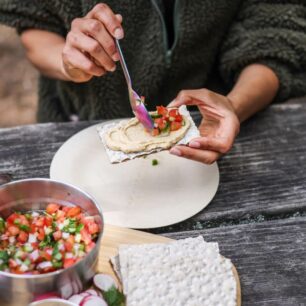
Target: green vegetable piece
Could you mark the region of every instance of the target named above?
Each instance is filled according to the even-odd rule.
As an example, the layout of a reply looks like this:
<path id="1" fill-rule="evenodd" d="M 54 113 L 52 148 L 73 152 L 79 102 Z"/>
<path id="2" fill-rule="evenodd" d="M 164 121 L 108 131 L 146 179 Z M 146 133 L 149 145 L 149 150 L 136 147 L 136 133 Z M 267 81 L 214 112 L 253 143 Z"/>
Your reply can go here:
<path id="1" fill-rule="evenodd" d="M 54 255 L 54 259 L 57 259 L 55 260 L 60 261 L 62 258 L 62 254 L 61 253 L 57 253 Z"/>
<path id="2" fill-rule="evenodd" d="M 5 263 L 7 263 L 9 259 L 9 255 L 7 251 L 0 251 L 0 259 Z"/>
<path id="3" fill-rule="evenodd" d="M 62 268 L 63 267 L 63 263 L 60 261 L 52 261 L 52 263 L 53 267 L 59 269 L 57 268 Z"/>
<path id="4" fill-rule="evenodd" d="M 23 231 L 28 232 L 30 231 L 30 227 L 26 225 L 20 224 L 19 227 L 19 229 Z"/>
<path id="5" fill-rule="evenodd" d="M 29 220 L 33 219 L 32 218 L 31 214 L 27 213 L 26 212 L 25 217 Z"/>
<path id="6" fill-rule="evenodd" d="M 108 291 L 104 292 L 103 293 L 103 297 L 105 300 L 108 306 L 124 306 L 125 304 L 125 297 L 117 288 L 113 286 Z"/>
<path id="7" fill-rule="evenodd" d="M 159 164 L 157 163 L 159 163 L 157 159 L 153 159 L 152 162 L 152 166 L 155 166 Z"/>
<path id="8" fill-rule="evenodd" d="M 20 221 L 21 220 L 18 219 L 14 220 L 13 224 L 14 223 L 16 225 L 20 225 Z"/>
<path id="9" fill-rule="evenodd" d="M 162 116 L 162 115 L 157 113 L 153 113 L 152 115 L 151 113 L 151 118 L 154 119 L 161 118 Z"/>
<path id="10" fill-rule="evenodd" d="M 5 223 L 4 219 L 0 217 L 0 233 L 3 233 L 5 229 Z"/>
<path id="11" fill-rule="evenodd" d="M 80 223 L 76 228 L 76 232 L 79 233 L 80 233 L 80 231 L 84 228 L 84 224 Z"/>

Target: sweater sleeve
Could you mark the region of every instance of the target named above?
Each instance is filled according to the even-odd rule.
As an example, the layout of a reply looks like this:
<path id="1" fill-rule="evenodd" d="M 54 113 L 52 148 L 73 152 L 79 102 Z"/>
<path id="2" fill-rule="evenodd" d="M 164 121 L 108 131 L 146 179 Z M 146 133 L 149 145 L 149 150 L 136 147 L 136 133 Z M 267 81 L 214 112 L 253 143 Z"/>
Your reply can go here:
<path id="1" fill-rule="evenodd" d="M 233 86 L 242 69 L 246 66 L 253 63 L 260 63 L 269 67 L 275 72 L 279 79 L 280 83 L 280 89 L 276 98 L 277 101 L 283 101 L 294 97 L 306 95 L 306 1 L 290 0 L 286 1 L 280 0 L 244 0 L 236 18 L 230 29 L 221 49 L 220 64 L 220 72 L 224 80 L 229 86 Z"/>
<path id="2" fill-rule="evenodd" d="M 31 28 L 44 30 L 56 33 L 62 36 L 66 36 L 67 30 L 64 25 L 64 23 L 59 14 L 56 6 L 59 1 L 49 0 L 0 0 L 0 23 L 16 28 L 19 33 L 27 29 Z"/>

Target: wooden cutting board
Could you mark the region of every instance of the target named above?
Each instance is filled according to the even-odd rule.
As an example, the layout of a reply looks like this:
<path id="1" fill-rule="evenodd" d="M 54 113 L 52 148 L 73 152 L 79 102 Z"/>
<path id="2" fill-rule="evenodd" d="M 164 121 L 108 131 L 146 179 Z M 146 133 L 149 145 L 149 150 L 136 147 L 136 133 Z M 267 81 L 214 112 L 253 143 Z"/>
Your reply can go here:
<path id="1" fill-rule="evenodd" d="M 118 254 L 118 246 L 121 244 L 133 244 L 156 243 L 166 243 L 171 241 L 172 239 L 161 236 L 139 231 L 126 228 L 123 228 L 111 225 L 105 225 L 104 230 L 100 251 L 99 259 L 97 269 L 99 273 L 106 273 L 111 275 L 117 279 L 117 278 L 111 266 L 109 259 L 114 256 Z M 236 269 L 233 264 L 233 271 L 236 279 L 237 285 L 237 306 L 241 306 L 241 289 L 239 277 Z"/>

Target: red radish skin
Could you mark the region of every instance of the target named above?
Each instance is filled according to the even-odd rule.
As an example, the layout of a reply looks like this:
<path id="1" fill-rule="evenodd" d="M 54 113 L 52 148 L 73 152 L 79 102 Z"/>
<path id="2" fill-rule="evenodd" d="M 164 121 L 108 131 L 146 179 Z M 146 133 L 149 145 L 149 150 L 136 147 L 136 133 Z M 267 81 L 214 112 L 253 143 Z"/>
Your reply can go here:
<path id="1" fill-rule="evenodd" d="M 81 303 L 80 306 L 108 306 L 106 302 L 100 297 L 94 296 L 88 296 L 90 297 L 86 297 Z"/>
<path id="2" fill-rule="evenodd" d="M 102 291 L 107 291 L 113 286 L 118 289 L 117 283 L 115 281 L 110 275 L 106 274 L 96 274 L 94 277 L 93 281 L 95 286 Z"/>

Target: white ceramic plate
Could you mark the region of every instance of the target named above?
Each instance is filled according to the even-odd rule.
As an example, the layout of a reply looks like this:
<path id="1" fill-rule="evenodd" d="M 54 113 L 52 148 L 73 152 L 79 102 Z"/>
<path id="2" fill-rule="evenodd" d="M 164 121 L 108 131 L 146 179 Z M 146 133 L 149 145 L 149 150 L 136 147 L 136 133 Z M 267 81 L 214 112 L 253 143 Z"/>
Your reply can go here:
<path id="1" fill-rule="evenodd" d="M 155 228 L 170 225 L 188 219 L 206 207 L 213 198 L 217 190 L 219 182 L 219 171 L 216 163 L 209 166 L 171 155 L 166 150 L 146 157 L 128 161 L 120 164 L 110 164 L 103 145 L 96 130 L 97 124 L 81 131 L 68 139 L 56 153 L 51 164 L 50 173 L 51 178 L 75 185 L 92 195 L 100 204 L 104 214 L 105 222 L 114 225 L 132 228 Z M 157 166 L 152 166 L 152 159 L 157 159 L 159 163 Z"/>

